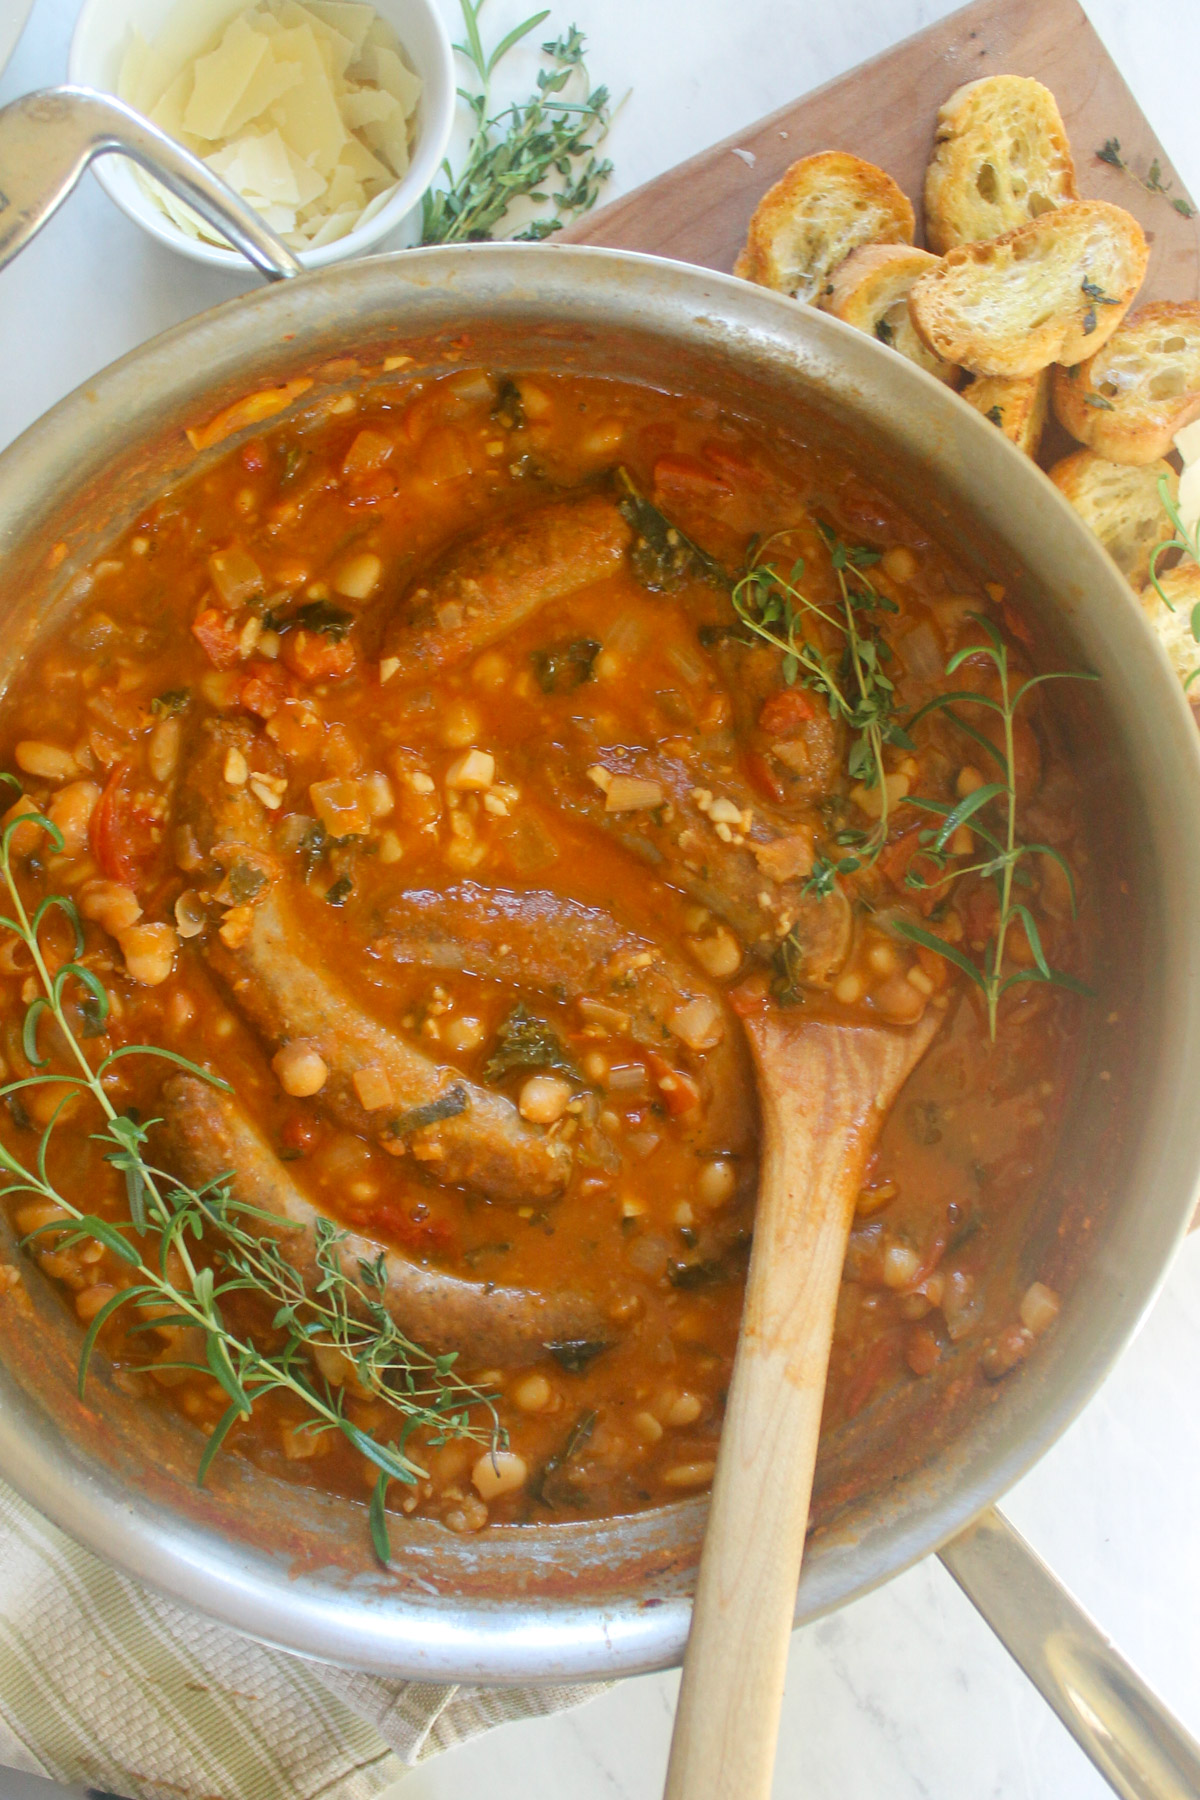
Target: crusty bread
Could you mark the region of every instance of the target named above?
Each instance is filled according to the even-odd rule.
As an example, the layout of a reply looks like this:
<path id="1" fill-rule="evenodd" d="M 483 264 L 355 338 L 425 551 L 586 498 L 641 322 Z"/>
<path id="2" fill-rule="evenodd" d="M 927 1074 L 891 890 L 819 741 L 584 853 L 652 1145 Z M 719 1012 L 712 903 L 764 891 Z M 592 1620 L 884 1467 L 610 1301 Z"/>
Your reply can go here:
<path id="1" fill-rule="evenodd" d="M 1012 378 L 980 376 L 962 390 L 963 398 L 997 426 L 1019 449 L 1032 458 L 1037 454 L 1048 412 L 1051 374 L 1049 368 L 1032 376 Z"/>
<path id="2" fill-rule="evenodd" d="M 1169 454 L 1175 434 L 1200 414 L 1200 302 L 1152 302 L 1129 316 L 1101 350 L 1073 367 L 1057 369 L 1054 381 L 1054 410 L 1071 435 L 1113 462 L 1147 464 Z"/>
<path id="3" fill-rule="evenodd" d="M 918 336 L 908 314 L 907 295 L 914 282 L 937 264 L 937 258 L 924 251 L 903 244 L 868 245 L 852 252 L 833 274 L 817 302 L 821 309 L 880 339 L 947 384 L 956 385 L 962 373 L 933 354 Z"/>
<path id="4" fill-rule="evenodd" d="M 1173 535 L 1158 489 L 1159 478 L 1167 477 L 1172 500 L 1178 493 L 1178 477 L 1166 461 L 1138 467 L 1110 462 L 1089 449 L 1082 449 L 1057 462 L 1048 474 L 1107 550 L 1124 575 L 1138 588 L 1148 579 L 1151 555 L 1156 545 Z"/>
<path id="5" fill-rule="evenodd" d="M 854 250 L 867 243 L 911 243 L 915 224 L 912 205 L 889 175 L 870 163 L 842 152 L 826 152 L 796 161 L 758 203 L 750 222 L 746 245 L 734 267 L 736 275 L 805 301 L 815 300 L 827 284 L 831 272 Z"/>
<path id="6" fill-rule="evenodd" d="M 925 176 L 925 235 L 931 248 L 941 253 L 965 243 L 991 239 L 1078 197 L 1070 145 L 1054 96 L 1038 80 L 1000 74 L 976 80 L 957 89 L 939 110 L 933 155 Z"/>
<path id="7" fill-rule="evenodd" d="M 1200 644 L 1193 633 L 1191 622 L 1194 609 L 1200 605 L 1200 566 L 1188 559 L 1158 577 L 1171 605 L 1165 604 L 1152 583 L 1147 583 L 1140 593 L 1141 605 L 1163 644 L 1172 663 L 1186 686 L 1190 681 L 1189 693 L 1200 701 L 1200 689 L 1195 678 L 1200 677 Z"/>
<path id="8" fill-rule="evenodd" d="M 951 251 L 911 289 L 908 305 L 918 332 L 936 355 L 981 374 L 1013 377 L 1033 374 L 1054 361 L 1075 362 L 1099 349 L 1118 327 L 1142 280 L 1149 254 L 1139 223 L 1121 208 L 1102 201 L 1071 202 L 987 243 L 964 245 Z"/>

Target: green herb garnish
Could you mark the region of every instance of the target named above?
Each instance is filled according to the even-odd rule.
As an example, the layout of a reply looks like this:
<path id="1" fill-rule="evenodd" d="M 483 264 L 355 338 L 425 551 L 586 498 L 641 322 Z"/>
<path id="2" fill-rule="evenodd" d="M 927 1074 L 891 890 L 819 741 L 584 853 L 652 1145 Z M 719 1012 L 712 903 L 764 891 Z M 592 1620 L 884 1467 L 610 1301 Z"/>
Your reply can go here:
<path id="1" fill-rule="evenodd" d="M 395 1137 L 407 1137 L 418 1131 L 462 1114 L 469 1107 L 469 1095 L 465 1085 L 459 1081 L 429 1101 L 411 1107 L 391 1122 L 390 1133 Z"/>
<path id="2" fill-rule="evenodd" d="M 543 693 L 569 692 L 592 679 L 595 660 L 601 648 L 599 641 L 588 638 L 581 638 L 532 651 L 531 657 L 536 677 Z"/>
<path id="3" fill-rule="evenodd" d="M 584 1373 L 592 1361 L 611 1346 L 608 1340 L 579 1340 L 548 1341 L 544 1347 L 555 1359 L 565 1371 L 575 1374 Z"/>
<path id="4" fill-rule="evenodd" d="M 184 688 L 167 691 L 151 700 L 151 714 L 161 717 L 180 714 L 186 709 L 190 701 L 190 691 Z"/>
<path id="5" fill-rule="evenodd" d="M 878 340 L 889 346 L 894 346 L 895 338 L 895 331 L 891 324 L 885 318 L 881 318 L 875 322 L 874 333 Z"/>
<path id="6" fill-rule="evenodd" d="M 1170 197 L 1170 191 L 1174 183 L 1163 181 L 1161 165 L 1157 157 L 1153 159 L 1144 178 L 1138 175 L 1122 156 L 1118 138 L 1108 138 L 1100 149 L 1095 152 L 1098 159 L 1125 173 L 1147 192 L 1160 194 L 1170 199 L 1171 206 L 1184 218 L 1195 217 L 1195 208 L 1182 196 Z"/>
<path id="7" fill-rule="evenodd" d="M 936 696 L 908 720 L 909 731 L 922 719 L 940 710 L 985 751 L 999 769 L 999 779 L 985 783 L 954 804 L 926 797 L 910 796 L 907 804 L 938 817 L 938 824 L 919 833 L 923 860 L 934 867 L 934 879 L 910 864 L 906 886 L 919 891 L 946 890 L 970 874 L 994 882 L 998 903 L 998 919 L 980 966 L 956 946 L 924 926 L 901 916 L 894 925 L 903 936 L 937 953 L 963 973 L 984 995 L 991 1039 L 995 1039 L 999 1002 L 1006 991 L 1023 982 L 1047 982 L 1085 994 L 1091 991 L 1073 977 L 1049 967 L 1031 909 L 1015 896 L 1014 889 L 1028 882 L 1027 860 L 1043 855 L 1056 862 L 1066 876 L 1074 909 L 1074 884 L 1069 864 L 1053 846 L 1019 841 L 1016 830 L 1018 802 L 1015 773 L 1014 720 L 1021 701 L 1036 687 L 1054 680 L 1094 680 L 1098 677 L 1083 671 L 1052 672 L 1028 677 L 1013 689 L 1006 645 L 995 625 L 983 615 L 973 614 L 987 641 L 962 647 L 947 661 L 946 674 L 952 677 L 969 659 L 985 656 L 996 670 L 1000 699 L 975 691 L 959 690 Z M 984 847 L 977 861 L 951 867 L 950 840 L 965 823 Z M 1009 933 L 1021 923 L 1034 961 L 1031 968 L 1009 969 L 1005 958 Z M 1002 747 L 955 710 L 962 705 L 984 707 L 1001 721 Z"/>
<path id="8" fill-rule="evenodd" d="M 340 907 L 344 905 L 353 891 L 353 879 L 348 875 L 344 874 L 335 879 L 325 893 L 324 898 L 327 903 L 334 907 Z"/>
<path id="9" fill-rule="evenodd" d="M 817 526 L 829 552 L 839 591 L 839 602 L 832 611 L 809 600 L 798 584 L 803 576 L 803 561 L 795 560 L 786 572 L 765 556 L 771 544 L 789 535 L 783 531 L 756 548 L 732 591 L 733 604 L 745 628 L 783 653 L 782 671 L 786 684 L 800 683 L 823 697 L 833 720 L 844 723 L 852 735 L 846 770 L 853 781 L 880 794 L 880 819 L 869 833 L 851 829 L 838 834 L 837 845 L 847 854 L 817 858 L 805 891 L 819 895 L 831 893 L 835 877 L 870 866 L 887 842 L 890 810 L 883 758 L 885 744 L 911 751 L 912 741 L 894 717 L 894 685 L 884 666 L 891 660 L 891 649 L 875 625 L 875 615 L 897 609 L 876 587 L 867 572 L 881 554 L 864 546 L 847 546 L 828 525 L 818 519 Z M 808 632 L 813 621 L 820 621 L 840 635 L 840 654 L 827 651 Z"/>
<path id="10" fill-rule="evenodd" d="M 65 1216 L 23 1239 L 27 1250 L 44 1240 L 63 1247 L 100 1244 L 121 1264 L 127 1281 L 92 1318 L 81 1344 L 77 1382 L 82 1397 L 99 1336 L 112 1319 L 132 1308 L 131 1337 L 167 1320 L 202 1334 L 203 1356 L 176 1362 L 146 1361 L 145 1370 L 171 1367 L 215 1379 L 229 1403 L 207 1440 L 196 1474 L 201 1483 L 231 1431 L 271 1394 L 301 1402 L 313 1433 L 338 1432 L 380 1471 L 370 1507 L 371 1538 L 382 1562 L 390 1560 L 385 1495 L 392 1479 L 410 1486 L 428 1473 L 404 1449 L 414 1430 L 430 1431 L 435 1446 L 457 1436 L 498 1447 L 506 1441 L 490 1398 L 453 1375 L 454 1356 L 434 1356 L 407 1340 L 386 1308 L 386 1258 L 358 1262 L 352 1276 L 344 1268 L 347 1234 L 326 1219 L 315 1220 L 317 1282 L 310 1292 L 276 1236 L 278 1218 L 233 1198 L 227 1177 L 195 1189 L 158 1168 L 146 1155 L 152 1121 L 116 1111 L 107 1082 L 118 1063 L 131 1056 L 156 1058 L 228 1092 L 226 1082 L 177 1053 L 156 1045 L 124 1044 L 92 1062 L 70 1019 L 74 1010 L 107 1027 L 110 995 L 88 958 L 82 927 L 72 899 L 51 893 L 29 912 L 13 870 L 12 843 L 16 829 L 35 825 L 57 853 L 63 838 L 51 821 L 33 812 L 10 822 L 0 834 L 0 878 L 11 911 L 0 923 L 26 947 L 39 991 L 25 1011 L 21 1046 L 35 1073 L 0 1087 L 16 1123 L 29 1124 L 21 1093 L 40 1086 L 57 1086 L 100 1112 L 94 1138 L 125 1183 L 131 1218 L 120 1223 L 81 1210 L 50 1178 L 51 1144 L 64 1108 L 58 1107 L 25 1161 L 0 1142 L 0 1196 L 28 1195 L 55 1206 Z M 353 1368 L 358 1389 L 396 1416 L 395 1437 L 386 1439 L 352 1422 L 346 1411 L 346 1389 L 327 1381 L 313 1355 L 314 1344 L 338 1350 Z M 225 1301 L 257 1298 L 269 1311 L 266 1345 L 225 1317 Z M 41 937 L 51 919 L 65 925 L 73 942 L 67 961 L 48 960 Z M 49 1071 L 39 1040 L 47 1022 L 56 1055 L 66 1068 Z M 481 1430 L 471 1416 L 484 1408 L 492 1423 Z M 6 774 L 0 780 L 20 795 L 20 783 Z M 272 1232 L 261 1236 L 253 1227 L 268 1223 Z"/>
<path id="11" fill-rule="evenodd" d="M 484 0 L 460 0 L 466 41 L 454 47 L 468 64 L 477 84 L 474 91 L 459 90 L 472 115 L 471 139 L 463 166 L 456 176 L 448 161 L 442 165 L 446 186 L 426 193 L 422 210 L 422 244 L 489 240 L 516 201 L 525 200 L 542 209 L 515 237 L 519 240 L 541 241 L 592 207 L 613 166 L 596 155 L 610 123 L 609 93 L 606 87 L 588 88 L 583 35 L 573 26 L 562 36 L 540 46 L 550 65 L 538 71 L 534 96 L 491 115 L 491 82 L 497 66 L 510 51 L 548 18 L 547 10 L 535 14 L 508 32 L 490 52 L 485 50 L 478 24 Z M 577 100 L 562 97 L 573 79 L 582 92 Z"/>
<path id="12" fill-rule="evenodd" d="M 557 1033 L 546 1023 L 537 1019 L 519 1004 L 502 1022 L 498 1029 L 496 1042 L 483 1067 L 483 1078 L 490 1083 L 495 1083 L 514 1070 L 552 1068 L 574 1075 L 578 1071 Z"/>
<path id="13" fill-rule="evenodd" d="M 620 468 L 615 475 L 622 498 L 618 501 L 620 511 L 635 532 L 635 540 L 630 556 L 633 573 L 640 583 L 651 592 L 672 592 L 689 581 L 703 581 L 716 586 L 728 586 L 728 577 L 718 561 L 706 552 L 675 525 L 641 492 L 627 470 Z"/>
<path id="14" fill-rule="evenodd" d="M 567 1467 L 591 1436 L 598 1418 L 596 1410 L 589 1410 L 581 1415 L 574 1423 L 561 1449 L 553 1454 L 529 1483 L 529 1493 L 535 1501 L 552 1508 L 558 1505 L 580 1506 L 586 1502 L 574 1483 L 563 1475 Z"/>

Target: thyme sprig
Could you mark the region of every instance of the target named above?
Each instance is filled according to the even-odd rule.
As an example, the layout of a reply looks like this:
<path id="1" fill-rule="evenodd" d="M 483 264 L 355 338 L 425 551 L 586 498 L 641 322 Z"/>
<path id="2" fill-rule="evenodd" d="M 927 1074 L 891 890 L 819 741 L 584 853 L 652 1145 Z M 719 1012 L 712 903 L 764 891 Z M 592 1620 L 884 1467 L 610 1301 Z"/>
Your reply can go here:
<path id="1" fill-rule="evenodd" d="M 768 557 L 771 545 L 790 535 L 784 530 L 754 548 L 732 591 L 733 605 L 744 628 L 782 652 L 785 684 L 799 683 L 822 696 L 834 721 L 844 723 L 851 735 L 846 771 L 853 781 L 880 794 L 880 815 L 870 833 L 847 827 L 832 840 L 844 855 L 817 857 L 805 890 L 822 896 L 831 892 L 837 878 L 871 865 L 887 843 L 890 805 L 884 765 L 884 745 L 911 750 L 912 740 L 894 716 L 895 685 L 885 670 L 892 651 L 876 624 L 876 615 L 898 609 L 876 586 L 868 572 L 882 554 L 865 546 L 848 546 L 824 521 L 816 520 L 839 588 L 836 607 L 820 606 L 807 597 L 799 585 L 803 575 L 803 559 L 796 559 L 786 572 Z M 829 652 L 811 633 L 818 622 L 834 633 L 838 649 Z"/>
<path id="2" fill-rule="evenodd" d="M 576 27 L 540 46 L 550 65 L 537 71 L 535 93 L 527 100 L 490 113 L 493 74 L 504 57 L 549 17 L 547 10 L 531 16 L 508 32 L 490 52 L 485 49 L 479 26 L 484 0 L 460 0 L 466 40 L 454 47 L 471 68 L 477 86 L 458 90 L 472 117 L 472 133 L 464 164 L 456 176 L 448 160 L 443 164 L 446 186 L 427 192 L 423 203 L 422 240 L 424 244 L 490 240 L 516 200 L 526 199 L 547 209 L 514 235 L 518 240 L 541 241 L 593 206 L 613 167 L 596 154 L 610 124 L 610 97 L 607 87 L 590 88 L 584 59 L 585 39 Z M 584 90 L 578 99 L 563 97 L 571 82 Z"/>
<path id="3" fill-rule="evenodd" d="M 1147 192 L 1160 194 L 1169 199 L 1171 206 L 1186 219 L 1195 216 L 1195 209 L 1183 196 L 1171 196 L 1170 190 L 1174 183 L 1163 180 L 1161 165 L 1157 155 L 1151 162 L 1145 177 L 1140 176 L 1122 156 L 1119 138 L 1105 139 L 1103 146 L 1094 153 L 1099 160 L 1125 173 Z"/>
<path id="4" fill-rule="evenodd" d="M 1173 528 L 1173 536 L 1155 545 L 1150 564 L 1150 579 L 1160 599 L 1173 613 L 1177 608 L 1165 590 L 1159 572 L 1162 559 L 1169 553 L 1180 552 L 1200 567 L 1200 520 L 1189 533 L 1171 492 L 1168 478 L 1162 475 L 1157 483 L 1160 500 Z M 1193 639 L 1200 644 L 1200 601 L 1192 607 L 1189 623 Z M 1185 691 L 1200 675 L 1200 666 L 1184 680 Z"/>
<path id="5" fill-rule="evenodd" d="M 1020 983 L 1045 982 L 1083 993 L 1090 991 L 1074 977 L 1049 965 L 1032 910 L 1017 894 L 1031 887 L 1030 858 L 1044 856 L 1056 863 L 1065 875 L 1074 913 L 1075 891 L 1070 865 L 1052 845 L 1022 842 L 1017 833 L 1018 794 L 1016 781 L 1014 721 L 1022 700 L 1036 688 L 1052 680 L 1096 680 L 1096 675 L 1082 671 L 1055 671 L 1027 677 L 1014 686 L 1006 644 L 993 623 L 981 614 L 970 614 L 987 640 L 962 647 L 947 660 L 946 674 L 953 677 L 969 659 L 985 657 L 995 668 L 999 697 L 972 690 L 955 690 L 935 697 L 908 719 L 908 730 L 935 712 L 943 712 L 984 751 L 999 768 L 999 779 L 985 783 L 954 804 L 923 796 L 909 796 L 907 804 L 937 817 L 939 823 L 919 832 L 923 861 L 934 868 L 935 879 L 911 863 L 905 885 L 918 891 L 943 890 L 971 875 L 994 882 L 998 905 L 996 924 L 986 946 L 981 966 L 943 937 L 910 919 L 898 917 L 895 928 L 904 936 L 947 960 L 981 990 L 985 1001 L 990 1037 L 995 1040 L 1000 1002 L 1005 993 Z M 956 709 L 963 705 L 988 709 L 1001 720 L 1000 746 Z M 983 845 L 977 860 L 968 862 L 952 856 L 951 842 L 959 828 L 969 824 L 973 837 Z M 1034 965 L 1013 967 L 1008 944 L 1016 925 L 1022 925 Z"/>
<path id="6" fill-rule="evenodd" d="M 144 1369 L 169 1367 L 207 1375 L 221 1387 L 229 1403 L 207 1440 L 196 1474 L 201 1484 L 232 1428 L 270 1394 L 284 1395 L 303 1404 L 313 1434 L 336 1431 L 380 1471 L 369 1510 L 373 1545 L 382 1562 L 390 1560 L 385 1496 L 392 1480 L 411 1485 L 426 1473 L 405 1447 L 415 1430 L 428 1431 L 434 1444 L 460 1436 L 496 1446 L 504 1441 L 491 1400 L 453 1374 L 454 1355 L 434 1356 L 404 1336 L 384 1304 L 388 1273 L 383 1252 L 347 1271 L 347 1234 L 325 1219 L 315 1227 L 316 1281 L 308 1286 L 276 1237 L 253 1230 L 256 1221 L 280 1231 L 280 1219 L 233 1197 L 227 1176 L 195 1189 L 155 1165 L 147 1155 L 151 1121 L 118 1111 L 108 1091 L 114 1070 L 127 1056 L 158 1058 L 229 1092 L 222 1079 L 161 1045 L 124 1044 L 91 1061 L 82 1041 L 104 1034 L 111 1010 L 110 994 L 85 957 L 84 931 L 71 898 L 49 893 L 29 912 L 12 861 L 15 834 L 35 827 L 56 854 L 64 847 L 54 823 L 35 811 L 12 818 L 0 834 L 0 881 L 10 910 L 0 923 L 26 949 L 38 991 L 23 1015 L 22 1052 L 35 1073 L 0 1085 L 0 1097 L 19 1122 L 27 1119 L 21 1096 L 32 1089 L 50 1087 L 62 1094 L 26 1160 L 0 1141 L 0 1199 L 22 1195 L 50 1204 L 60 1216 L 26 1236 L 23 1248 L 48 1240 L 58 1249 L 99 1242 L 120 1264 L 126 1280 L 93 1317 L 81 1344 L 77 1377 L 82 1396 L 100 1332 L 120 1313 L 134 1314 L 128 1336 L 174 1327 L 199 1332 L 204 1358 L 146 1362 Z M 82 1209 L 63 1193 L 49 1170 L 55 1127 L 81 1100 L 97 1106 L 102 1122 L 92 1136 L 124 1179 L 130 1216 L 120 1224 Z M 345 1407 L 348 1382 L 366 1399 L 384 1403 L 396 1417 L 395 1437 L 387 1441 L 353 1423 Z M 225 1304 L 235 1295 L 249 1295 L 271 1310 L 264 1342 L 231 1324 Z M 73 947 L 62 962 L 47 942 L 47 926 L 65 924 Z M 480 1408 L 491 1418 L 486 1428 L 473 1421 Z M 47 1039 L 60 1067 L 48 1069 Z M 19 783 L 6 773 L 0 783 L 21 792 Z"/>

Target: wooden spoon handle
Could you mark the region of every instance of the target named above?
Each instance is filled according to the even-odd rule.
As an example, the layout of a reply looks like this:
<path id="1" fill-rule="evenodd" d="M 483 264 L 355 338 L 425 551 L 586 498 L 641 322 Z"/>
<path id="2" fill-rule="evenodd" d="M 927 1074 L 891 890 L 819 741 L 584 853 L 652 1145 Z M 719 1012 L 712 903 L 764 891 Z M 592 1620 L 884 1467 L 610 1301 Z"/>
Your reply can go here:
<path id="1" fill-rule="evenodd" d="M 747 1024 L 759 1069 L 764 1152 L 754 1240 L 740 1340 L 724 1423 L 665 1789 L 666 1800 L 769 1800 L 779 1714 L 809 1507 L 833 1321 L 850 1222 L 870 1151 L 894 1096 L 940 1022 L 906 1035 L 820 1023 L 781 1026 L 769 1015 Z"/>

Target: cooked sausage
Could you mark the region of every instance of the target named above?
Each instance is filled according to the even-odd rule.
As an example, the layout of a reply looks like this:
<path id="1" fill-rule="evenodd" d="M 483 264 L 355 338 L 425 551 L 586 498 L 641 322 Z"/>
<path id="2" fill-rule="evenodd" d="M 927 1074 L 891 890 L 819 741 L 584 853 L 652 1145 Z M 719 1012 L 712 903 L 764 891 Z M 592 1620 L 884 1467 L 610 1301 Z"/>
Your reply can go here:
<path id="1" fill-rule="evenodd" d="M 630 1036 L 659 1050 L 670 1039 L 672 1015 L 694 998 L 713 991 L 696 972 L 682 966 L 651 941 L 622 927 L 608 911 L 547 891 L 488 888 L 469 881 L 444 890 L 412 889 L 400 894 L 387 909 L 384 932 L 371 948 L 400 965 L 459 970 L 502 982 L 529 986 L 568 1002 L 586 998 L 611 1002 L 628 1017 Z"/>
<path id="2" fill-rule="evenodd" d="M 209 932 L 203 941 L 203 952 L 272 1053 L 297 1038 L 312 1045 L 330 1072 L 319 1096 L 320 1108 L 348 1129 L 378 1139 L 393 1150 L 407 1149 L 442 1181 L 463 1185 L 490 1199 L 516 1203 L 555 1198 L 566 1185 L 571 1165 L 570 1148 L 522 1119 L 510 1099 L 473 1084 L 364 1012 L 344 987 L 322 970 L 320 953 L 294 919 L 276 888 L 271 885 L 255 902 L 247 936 L 233 949 Z M 272 862 L 263 808 L 249 786 L 230 786 L 223 777 L 229 749 L 236 749 L 258 769 L 270 764 L 271 750 L 244 721 L 215 721 L 206 726 L 188 768 L 183 805 L 198 852 L 228 870 L 246 852 L 261 866 Z M 369 1068 L 383 1073 L 391 1101 L 368 1112 L 361 1104 L 353 1077 Z"/>
<path id="3" fill-rule="evenodd" d="M 356 1233 L 347 1233 L 341 1248 L 342 1269 L 353 1279 L 360 1260 L 372 1261 L 384 1250 L 387 1278 L 383 1301 L 402 1332 L 422 1348 L 437 1355 L 459 1352 L 461 1365 L 519 1365 L 539 1359 L 548 1343 L 577 1339 L 603 1341 L 610 1333 L 594 1307 L 569 1291 L 548 1295 L 466 1281 L 417 1264 Z M 197 1187 L 229 1174 L 232 1197 L 273 1215 L 280 1225 L 255 1220 L 255 1228 L 279 1236 L 286 1244 L 287 1257 L 310 1287 L 320 1278 L 315 1259 L 315 1223 L 322 1216 L 235 1099 L 194 1076 L 179 1075 L 166 1082 L 161 1096 L 169 1163 L 181 1177 Z"/>
<path id="4" fill-rule="evenodd" d="M 676 884 L 729 923 L 751 955 L 773 955 L 781 939 L 791 933 L 803 962 L 805 980 L 826 983 L 849 954 L 852 924 L 848 904 L 839 889 L 826 898 L 805 892 L 806 866 L 789 870 L 788 852 L 803 841 L 776 826 L 770 813 L 724 757 L 699 751 L 685 760 L 660 748 L 610 750 L 602 759 L 607 769 L 658 783 L 669 806 L 633 811 L 608 811 L 606 793 L 587 770 L 597 763 L 553 743 L 532 746 L 521 774 L 527 783 L 540 787 L 556 805 L 603 828 L 664 879 Z M 736 831 L 708 815 L 714 797 L 731 802 L 740 815 Z"/>
<path id="5" fill-rule="evenodd" d="M 595 493 L 581 498 L 562 500 L 504 518 L 465 543 L 456 544 L 400 607 L 389 628 L 384 655 L 399 662 L 392 679 L 400 682 L 428 678 L 509 633 L 548 603 L 601 580 L 617 571 L 632 540 L 632 531 L 612 499 Z"/>

